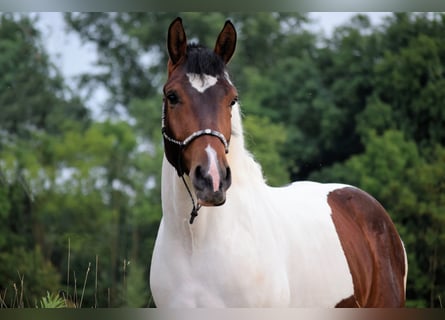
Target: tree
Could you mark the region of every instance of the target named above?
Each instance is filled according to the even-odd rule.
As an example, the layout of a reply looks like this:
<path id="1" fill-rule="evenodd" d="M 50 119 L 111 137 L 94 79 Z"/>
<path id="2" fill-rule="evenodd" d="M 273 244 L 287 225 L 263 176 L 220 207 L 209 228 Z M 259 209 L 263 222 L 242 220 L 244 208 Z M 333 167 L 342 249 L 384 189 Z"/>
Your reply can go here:
<path id="1" fill-rule="evenodd" d="M 280 149 L 284 147 L 284 143 L 286 140 L 286 133 L 284 127 L 278 124 L 272 124 L 268 118 L 255 116 L 249 116 L 245 118 L 244 126 L 248 149 L 254 154 L 258 162 L 262 165 L 262 169 L 268 184 L 274 186 L 281 186 L 290 182 L 289 181 L 285 162 L 280 155 Z"/>
<path id="2" fill-rule="evenodd" d="M 445 70 L 443 66 L 445 62 L 445 58 L 443 54 L 445 47 L 441 38 L 434 38 L 421 34 L 411 39 L 406 47 L 401 48 L 395 52 L 387 52 L 384 58 L 376 66 L 376 81 L 377 93 L 382 101 L 394 107 L 393 118 L 399 128 L 424 148 L 436 143 L 445 143 L 445 132 L 442 127 L 445 122 L 444 100 L 445 84 Z"/>
<path id="3" fill-rule="evenodd" d="M 45 255 L 46 248 L 41 240 L 41 230 L 38 195 L 44 193 L 49 177 L 53 174 L 54 156 L 51 149 L 52 135 L 60 134 L 65 128 L 76 123 L 86 123 L 88 115 L 87 110 L 76 97 L 67 90 L 58 72 L 52 66 L 42 46 L 39 33 L 34 26 L 34 21 L 22 15 L 0 14 L 0 103 L 2 110 L 0 117 L 0 218 L 1 222 L 0 251 L 0 259 L 2 267 L 0 274 L 0 289 L 3 299 L 15 306 L 35 306 L 36 299 L 46 294 L 46 290 L 56 291 L 60 277 L 56 268 Z M 17 295 L 13 284 L 27 296 Z"/>
<path id="4" fill-rule="evenodd" d="M 85 121 L 88 117 L 88 112 L 78 98 L 72 96 L 65 86 L 60 74 L 51 63 L 40 42 L 39 33 L 34 27 L 32 21 L 25 17 L 16 17 L 10 14 L 1 14 L 0 19 L 0 54 L 0 103 L 2 107 L 0 122 L 2 129 L 13 135 L 26 136 L 30 129 L 42 129 L 52 133 L 59 133 L 63 129 L 61 119 L 71 119 L 77 121 Z"/>

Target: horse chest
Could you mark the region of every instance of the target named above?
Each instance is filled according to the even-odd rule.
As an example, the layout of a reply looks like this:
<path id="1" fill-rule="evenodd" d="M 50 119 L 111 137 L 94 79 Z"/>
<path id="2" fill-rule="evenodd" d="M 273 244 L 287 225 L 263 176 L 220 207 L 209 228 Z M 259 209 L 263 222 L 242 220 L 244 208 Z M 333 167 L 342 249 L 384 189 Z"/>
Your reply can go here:
<path id="1" fill-rule="evenodd" d="M 252 238 L 240 231 L 233 234 L 235 238 L 229 237 L 211 240 L 195 244 L 193 252 L 189 253 L 188 246 L 181 245 L 176 248 L 169 246 L 170 255 L 154 256 L 157 261 L 151 269 L 157 274 L 152 276 L 152 285 L 158 306 L 209 307 L 272 306 L 286 306 L 289 302 L 289 288 L 284 265 L 277 262 L 283 260 L 265 253 L 269 250 L 263 252 L 259 251 Z M 164 242 L 159 238 L 161 247 Z M 159 282 L 159 289 L 155 284 Z M 160 253 L 162 248 L 158 248 Z"/>

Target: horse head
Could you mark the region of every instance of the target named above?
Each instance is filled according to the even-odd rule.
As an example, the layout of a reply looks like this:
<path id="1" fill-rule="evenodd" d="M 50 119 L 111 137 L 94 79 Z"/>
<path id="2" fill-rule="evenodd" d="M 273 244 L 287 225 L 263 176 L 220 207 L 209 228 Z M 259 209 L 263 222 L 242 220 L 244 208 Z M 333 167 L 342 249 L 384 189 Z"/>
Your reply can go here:
<path id="1" fill-rule="evenodd" d="M 216 206 L 224 204 L 227 190 L 231 184 L 231 172 L 226 156 L 228 152 L 231 134 L 231 108 L 237 101 L 237 93 L 236 89 L 229 79 L 226 67 L 234 52 L 236 43 L 236 32 L 232 23 L 227 20 L 217 39 L 213 50 L 200 45 L 188 44 L 181 18 L 177 18 L 171 24 L 168 31 L 167 47 L 169 56 L 168 65 L 168 78 L 163 89 L 163 129 L 165 153 L 167 159 L 176 170 L 179 176 L 187 174 L 190 178 L 196 193 L 199 205 L 210 206 Z"/>

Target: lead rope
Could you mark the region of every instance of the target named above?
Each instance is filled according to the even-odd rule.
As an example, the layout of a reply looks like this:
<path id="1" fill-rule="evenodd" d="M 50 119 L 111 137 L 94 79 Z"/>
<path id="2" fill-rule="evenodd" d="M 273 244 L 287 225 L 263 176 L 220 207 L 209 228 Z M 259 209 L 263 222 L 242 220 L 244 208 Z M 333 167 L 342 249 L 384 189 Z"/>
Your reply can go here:
<path id="1" fill-rule="evenodd" d="M 196 205 L 195 201 L 189 187 L 185 180 L 184 175 L 181 176 L 183 182 L 190 197 L 192 202 L 193 207 L 191 212 L 190 217 L 189 224 L 193 224 L 194 220 L 198 215 L 198 211 L 200 210 L 201 206 L 202 205 L 198 204 Z"/>
<path id="2" fill-rule="evenodd" d="M 180 171 L 180 176 L 189 195 L 193 206 L 190 216 L 189 224 L 193 224 L 194 220 L 198 216 L 198 212 L 202 205 L 196 204 L 191 191 L 184 177 L 184 173 L 182 169 L 181 161 L 182 149 L 178 156 L 178 167 Z M 183 148 L 182 146 L 181 149 Z"/>

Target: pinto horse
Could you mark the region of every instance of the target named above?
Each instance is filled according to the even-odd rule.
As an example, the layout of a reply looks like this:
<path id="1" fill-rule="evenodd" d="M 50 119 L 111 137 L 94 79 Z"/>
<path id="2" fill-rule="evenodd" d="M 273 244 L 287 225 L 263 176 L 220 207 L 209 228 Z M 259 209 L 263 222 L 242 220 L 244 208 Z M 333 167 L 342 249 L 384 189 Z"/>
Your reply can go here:
<path id="1" fill-rule="evenodd" d="M 164 87 L 162 126 L 165 152 L 162 168 L 162 201 L 163 213 L 153 253 L 150 280 L 153 297 L 157 306 L 180 307 L 404 307 L 407 270 L 405 249 L 392 221 L 385 210 L 373 197 L 356 187 L 340 184 L 324 184 L 313 182 L 296 182 L 281 188 L 270 187 L 265 183 L 261 169 L 245 147 L 237 90 L 229 78 L 226 66 L 234 53 L 236 41 L 236 30 L 231 22 L 227 21 L 219 35 L 213 50 L 194 44 L 188 44 L 181 19 L 177 18 L 171 24 L 168 31 L 168 79 Z"/>

